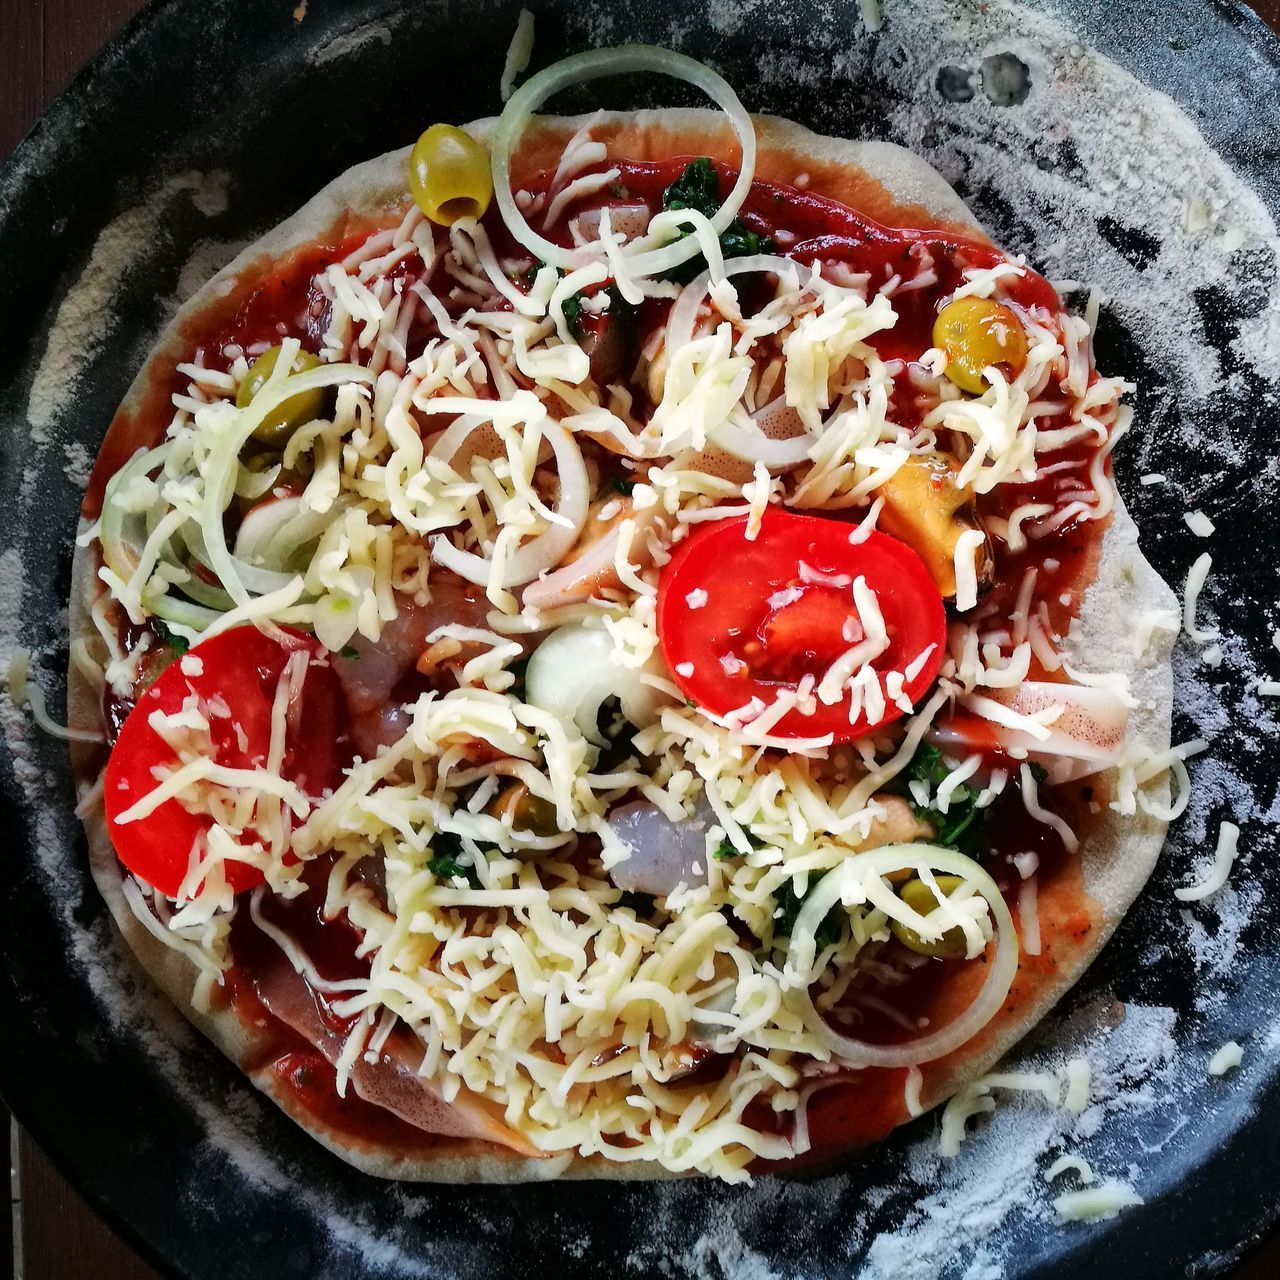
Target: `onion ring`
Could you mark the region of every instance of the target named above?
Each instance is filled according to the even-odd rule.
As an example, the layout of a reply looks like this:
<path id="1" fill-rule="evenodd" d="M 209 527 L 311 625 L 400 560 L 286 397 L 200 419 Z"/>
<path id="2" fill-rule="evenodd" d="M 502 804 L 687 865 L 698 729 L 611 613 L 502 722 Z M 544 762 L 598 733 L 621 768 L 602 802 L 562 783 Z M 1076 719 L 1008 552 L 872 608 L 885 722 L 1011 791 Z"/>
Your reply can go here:
<path id="1" fill-rule="evenodd" d="M 704 270 L 684 287 L 672 307 L 666 329 L 665 342 L 670 352 L 691 340 L 698 310 L 704 297 L 708 294 L 711 282 L 710 270 Z M 796 261 L 779 255 L 759 254 L 727 259 L 724 263 L 724 277 L 756 272 L 793 273 L 799 285 L 801 266 Z"/>
<path id="2" fill-rule="evenodd" d="M 939 1059 L 971 1040 L 999 1011 L 1017 973 L 1019 946 L 1011 914 L 996 883 L 976 862 L 953 850 L 921 843 L 889 846 L 850 856 L 819 881 L 807 896 L 793 926 L 787 964 L 797 972 L 808 973 L 816 956 L 815 933 L 830 908 L 842 899 L 845 889 L 868 872 L 880 876 L 899 870 L 938 870 L 969 880 L 988 904 L 996 925 L 995 954 L 978 995 L 960 1016 L 943 1028 L 901 1045 L 878 1045 L 840 1035 L 829 1026 L 815 1008 L 806 982 L 790 993 L 809 1024 L 839 1057 L 853 1067 L 907 1067 Z"/>
<path id="3" fill-rule="evenodd" d="M 656 72 L 686 81 L 703 90 L 727 115 L 741 145 L 739 175 L 730 194 L 710 221 L 717 236 L 724 232 L 744 202 L 754 177 L 756 142 L 752 120 L 730 85 L 711 69 L 682 54 L 648 45 L 633 45 L 586 52 L 564 59 L 530 78 L 509 100 L 495 128 L 491 145 L 491 163 L 495 196 L 503 220 L 515 239 L 542 261 L 568 271 L 604 257 L 604 250 L 599 239 L 571 250 L 555 244 L 532 229 L 517 205 L 511 185 L 511 157 L 533 113 L 555 93 L 570 85 L 638 71 Z M 689 236 L 657 247 L 642 240 L 629 244 L 628 263 L 636 275 L 657 275 L 692 259 L 701 252 L 696 237 Z"/>
<path id="4" fill-rule="evenodd" d="M 561 487 L 556 513 L 569 523 L 552 525 L 516 550 L 508 559 L 499 586 L 505 588 L 523 585 L 559 563 L 577 541 L 586 522 L 590 499 L 590 483 L 580 448 L 570 432 L 553 420 L 548 419 L 541 426 L 544 437 L 551 443 Z M 441 534 L 432 542 L 432 559 L 474 584 L 487 587 L 490 582 L 491 561 L 472 552 L 461 550 Z"/>

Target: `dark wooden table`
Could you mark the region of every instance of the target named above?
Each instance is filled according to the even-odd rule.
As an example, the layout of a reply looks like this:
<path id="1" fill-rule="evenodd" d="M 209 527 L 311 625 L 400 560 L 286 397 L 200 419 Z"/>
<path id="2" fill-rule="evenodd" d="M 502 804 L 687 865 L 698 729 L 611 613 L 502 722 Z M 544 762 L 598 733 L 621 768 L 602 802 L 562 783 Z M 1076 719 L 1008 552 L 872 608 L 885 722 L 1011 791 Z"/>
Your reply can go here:
<path id="1" fill-rule="evenodd" d="M 0 1266 L 11 1265 L 26 1280 L 159 1280 L 154 1271 L 140 1260 L 85 1206 L 29 1139 L 15 1132 L 10 1146 L 14 1172 L 12 1183 L 16 1211 L 12 1216 L 0 1214 Z M 145 0 L 3 0 L 0 10 L 3 48 L 0 52 L 0 159 L 6 158 L 45 105 L 104 42 L 145 5 Z M 1280 1274 L 1280 1241 L 1278 1237 L 1238 1272 L 1234 1280 L 1271 1280 Z M 1280 0 L 1254 0 L 1254 9 L 1280 31 Z M 9 1130 L 7 1113 L 0 1109 L 0 1129 Z"/>

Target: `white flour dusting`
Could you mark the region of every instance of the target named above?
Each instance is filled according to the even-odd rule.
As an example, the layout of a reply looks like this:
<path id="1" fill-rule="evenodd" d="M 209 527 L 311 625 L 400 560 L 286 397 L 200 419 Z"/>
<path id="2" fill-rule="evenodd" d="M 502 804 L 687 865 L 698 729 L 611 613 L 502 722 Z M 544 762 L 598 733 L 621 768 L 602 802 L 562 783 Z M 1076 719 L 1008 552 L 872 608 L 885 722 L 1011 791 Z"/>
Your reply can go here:
<path id="1" fill-rule="evenodd" d="M 203 240 L 196 244 L 181 269 L 174 293 L 175 308 L 186 301 L 224 266 L 235 258 L 250 241 L 244 240 Z"/>
<path id="2" fill-rule="evenodd" d="M 1280 994 L 1265 985 L 1249 992 L 1250 1026 L 1232 1025 L 1240 941 L 1264 903 L 1251 871 L 1270 853 L 1249 843 L 1280 822 L 1276 792 L 1260 794 L 1227 753 L 1274 752 L 1280 706 L 1239 690 L 1280 673 L 1276 654 L 1253 653 L 1237 633 L 1272 608 L 1215 573 L 1204 591 L 1202 617 L 1223 629 L 1224 666 L 1209 671 L 1194 652 L 1179 650 L 1175 671 L 1184 734 L 1216 738 L 1222 748 L 1199 764 L 1183 844 L 1193 855 L 1162 869 L 1134 915 L 1147 947 L 1139 971 L 1112 972 L 1105 955 L 1090 997 L 1054 1014 L 1015 1057 L 1019 1068 L 1053 1069 L 1083 1053 L 1094 1070 L 1090 1107 L 1079 1118 L 1031 1097 L 1001 1094 L 994 1115 L 976 1120 L 955 1161 L 937 1155 L 934 1118 L 894 1145 L 895 1167 L 869 1186 L 856 1170 L 806 1183 L 761 1177 L 751 1189 L 729 1193 L 667 1182 L 634 1193 L 652 1233 L 619 1268 L 623 1274 L 764 1280 L 800 1269 L 770 1267 L 768 1223 L 818 1254 L 834 1242 L 868 1280 L 993 1279 L 1016 1269 L 1054 1232 L 1086 1239 L 1102 1225 L 1058 1223 L 1050 1201 L 1073 1181 L 1046 1189 L 1042 1173 L 1062 1153 L 1081 1154 L 1102 1178 L 1123 1178 L 1152 1203 L 1190 1156 L 1236 1128 L 1280 1043 Z M 1166 388 L 1145 388 L 1142 421 L 1117 454 L 1122 486 L 1147 523 L 1143 545 L 1160 550 L 1153 528 L 1180 529 L 1183 506 L 1201 506 L 1219 522 L 1213 494 L 1257 507 L 1280 476 L 1280 464 L 1248 466 L 1249 439 L 1218 412 L 1221 395 L 1244 377 L 1254 389 L 1280 377 L 1280 294 L 1274 269 L 1280 238 L 1265 208 L 1171 101 L 1084 45 L 1057 20 L 1003 0 L 977 6 L 965 0 L 884 0 L 885 28 L 869 47 L 851 6 L 833 5 L 812 24 L 806 49 L 758 56 L 758 84 L 739 83 L 744 100 L 854 82 L 868 70 L 896 91 L 881 112 L 883 134 L 924 154 L 1050 276 L 1102 282 L 1114 320 L 1135 338 L 1134 358 L 1170 375 Z M 85 886 L 55 744 L 34 741 L 27 720 L 0 695 L 0 725 L 18 785 L 36 805 L 40 870 L 59 913 L 71 961 L 96 993 L 110 1025 L 131 1030 L 199 1115 L 207 1136 L 177 1197 L 203 1213 L 205 1190 L 233 1169 L 267 1187 L 285 1188 L 325 1226 L 337 1258 L 357 1258 L 372 1275 L 458 1274 L 446 1241 L 421 1253 L 427 1195 L 407 1186 L 388 1192 L 400 1209 L 393 1225 L 367 1223 L 264 1146 L 273 1129 L 267 1107 L 241 1088 L 213 1097 L 201 1068 L 203 1048 L 170 1005 L 137 980 L 106 927 L 76 920 Z M 225 209 L 227 183 L 180 175 L 155 200 L 123 214 L 103 231 L 80 284 L 64 300 L 30 395 L 34 477 L 52 464 L 79 487 L 91 460 L 70 429 L 77 385 L 114 326 L 111 298 L 164 228 L 180 193 L 209 215 Z M 0 554 L 0 663 L 18 643 L 36 644 L 47 661 L 63 639 L 41 605 L 47 549 L 30 546 L 32 573 L 14 548 Z M 1187 911 L 1171 899 L 1171 885 L 1196 880 L 1223 815 L 1246 829 L 1230 886 Z M 1224 338 L 1210 334 L 1196 292 L 1216 289 L 1233 298 L 1252 289 L 1258 321 Z M 1198 990 L 1193 1020 L 1141 997 L 1148 978 L 1170 964 L 1190 966 Z M 983 87 L 984 59 L 1011 53 L 1029 69 L 1030 93 L 1016 106 L 996 106 Z M 709 23 L 725 40 L 743 40 L 767 10 L 761 0 L 714 0 Z M 239 246 L 214 240 L 198 245 L 175 289 L 181 300 Z M 309 55 L 319 65 L 392 35 L 385 23 L 348 31 Z M 1205 1082 L 1204 1059 L 1230 1037 L 1247 1046 L 1244 1063 L 1228 1080 Z M 480 1236 L 500 1236 L 507 1220 L 501 1195 L 477 1198 L 467 1211 Z M 565 20 L 592 44 L 635 36 L 583 11 Z M 952 84 L 975 90 L 969 102 L 944 100 L 934 86 L 946 67 Z M 1168 472 L 1171 484 L 1138 493 L 1140 472 Z M 1185 568 L 1198 550 L 1168 535 Z M 1021 92 L 1005 61 L 998 93 Z M 1171 453 L 1196 456 L 1197 468 L 1179 471 Z M 569 1251 L 590 1257 L 594 1242 L 586 1235 Z M 852 1217 L 844 1210 L 855 1193 L 863 1211 Z"/>
<path id="3" fill-rule="evenodd" d="M 398 17 L 385 19 L 380 22 L 365 24 L 340 34 L 307 54 L 308 60 L 317 65 L 323 65 L 343 58 L 376 40 L 385 45 L 390 45 L 392 38 L 392 29 L 398 22 Z"/>
<path id="4" fill-rule="evenodd" d="M 190 171 L 174 176 L 144 202 L 119 214 L 99 235 L 83 273 L 61 303 L 27 400 L 32 443 L 46 443 L 48 430 L 74 398 L 81 377 L 119 322 L 115 301 L 128 274 L 153 248 L 156 237 L 163 235 L 172 200 L 186 192 L 196 210 L 210 218 L 227 210 L 229 175 L 222 171 L 206 174 Z"/>

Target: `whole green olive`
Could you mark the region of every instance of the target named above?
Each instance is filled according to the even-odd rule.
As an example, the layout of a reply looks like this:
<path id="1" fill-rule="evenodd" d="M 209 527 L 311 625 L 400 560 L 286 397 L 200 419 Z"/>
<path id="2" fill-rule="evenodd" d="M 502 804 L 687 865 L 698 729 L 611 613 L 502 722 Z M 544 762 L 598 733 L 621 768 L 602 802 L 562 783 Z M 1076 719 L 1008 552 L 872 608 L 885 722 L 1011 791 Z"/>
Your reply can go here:
<path id="1" fill-rule="evenodd" d="M 492 200 L 493 186 L 489 157 L 483 147 L 464 131 L 452 125 L 434 124 L 421 135 L 411 151 L 408 164 L 408 187 L 415 201 L 430 221 L 448 227 L 463 217 L 481 218 Z"/>
<path id="2" fill-rule="evenodd" d="M 896 920 L 891 920 L 890 927 L 893 933 L 902 944 L 918 954 L 941 959 L 962 959 L 967 953 L 967 940 L 963 929 L 958 926 L 949 929 L 937 940 L 925 941 L 917 931 Z M 898 889 L 898 895 L 905 904 L 921 915 L 927 915 L 939 905 L 933 890 L 920 879 L 912 879 Z M 964 881 L 958 876 L 940 875 L 934 878 L 943 896 L 950 896 Z"/>
<path id="3" fill-rule="evenodd" d="M 516 782 L 506 787 L 487 805 L 486 811 L 489 815 L 504 820 L 509 820 L 513 829 L 539 836 L 552 836 L 560 832 L 556 808 L 552 803 L 531 793 L 525 784 Z"/>
<path id="4" fill-rule="evenodd" d="M 313 388 L 289 397 L 269 412 L 253 433 L 254 438 L 274 446 L 281 446 L 295 430 L 323 414 L 327 400 L 324 388 Z M 247 407 L 273 372 L 282 349 L 278 346 L 273 346 L 259 355 L 250 367 L 237 392 L 236 403 L 239 408 Z M 310 352 L 300 351 L 294 361 L 290 372 L 297 373 L 316 368 L 322 362 Z"/>

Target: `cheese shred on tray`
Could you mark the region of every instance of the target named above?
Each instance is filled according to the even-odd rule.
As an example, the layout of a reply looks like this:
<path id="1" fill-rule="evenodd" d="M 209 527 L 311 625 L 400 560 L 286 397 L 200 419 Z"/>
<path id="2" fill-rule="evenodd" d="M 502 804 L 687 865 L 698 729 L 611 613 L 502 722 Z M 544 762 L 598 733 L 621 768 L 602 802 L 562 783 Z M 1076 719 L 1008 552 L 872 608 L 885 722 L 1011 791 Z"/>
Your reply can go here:
<path id="1" fill-rule="evenodd" d="M 837 143 L 747 111 L 719 76 L 678 54 L 635 46 L 577 55 L 526 80 L 495 123 L 431 126 L 411 149 L 355 169 L 197 294 L 158 345 L 113 426 L 88 495 L 76 571 L 73 720 L 104 723 L 110 746 L 75 744 L 85 788 L 101 778 L 101 804 L 87 814 L 96 877 L 142 962 L 290 1115 L 355 1164 L 393 1177 L 501 1179 L 701 1173 L 730 1181 L 833 1159 L 945 1099 L 998 1058 L 1089 962 L 1141 886 L 1185 795 L 1185 750 L 1168 743 L 1168 630 L 1139 626 L 1172 598 L 1138 553 L 1111 477 L 1111 451 L 1129 424 L 1125 381 L 1097 373 L 1091 351 L 1098 299 L 1070 299 L 996 246 L 924 162 L 884 144 Z M 689 80 L 721 110 L 534 117 L 566 85 L 637 70 Z"/>

